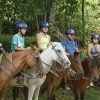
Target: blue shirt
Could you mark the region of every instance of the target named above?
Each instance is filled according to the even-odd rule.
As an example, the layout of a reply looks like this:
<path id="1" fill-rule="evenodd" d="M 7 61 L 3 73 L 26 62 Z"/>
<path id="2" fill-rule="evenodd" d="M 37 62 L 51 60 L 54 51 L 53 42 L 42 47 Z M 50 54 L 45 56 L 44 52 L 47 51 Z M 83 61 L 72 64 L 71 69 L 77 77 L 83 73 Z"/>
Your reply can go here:
<path id="1" fill-rule="evenodd" d="M 17 34 L 16 34 L 12 37 L 11 44 L 11 51 L 16 51 L 14 49 L 14 45 L 15 45 L 20 48 L 24 48 L 24 37 L 21 36 Z"/>
<path id="2" fill-rule="evenodd" d="M 62 43 L 63 47 L 65 47 L 66 52 L 68 52 L 70 54 L 74 54 L 74 53 L 76 49 L 77 47 L 78 49 L 77 43 L 73 40 L 70 42 L 69 43 L 66 39 L 62 39 L 64 40 L 61 40 L 61 45 Z"/>

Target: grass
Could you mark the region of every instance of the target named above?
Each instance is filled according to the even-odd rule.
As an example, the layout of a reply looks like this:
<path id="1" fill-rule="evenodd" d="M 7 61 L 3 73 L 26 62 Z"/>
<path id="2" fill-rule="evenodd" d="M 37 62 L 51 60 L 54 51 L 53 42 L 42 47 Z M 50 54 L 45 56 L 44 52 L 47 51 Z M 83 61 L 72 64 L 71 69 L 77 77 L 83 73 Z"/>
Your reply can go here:
<path id="1" fill-rule="evenodd" d="M 72 92 L 70 91 L 68 91 L 60 89 L 56 92 L 56 100 L 74 100 L 74 97 Z M 85 100 L 100 100 L 100 89 L 95 89 L 91 88 L 89 89 L 88 89 L 85 96 Z M 47 100 L 46 95 L 45 93 L 44 95 L 40 95 L 39 98 L 39 100 Z M 12 94 L 10 90 L 8 93 L 8 100 L 14 100 L 12 98 Z M 21 91 L 20 94 L 20 95 L 18 99 L 16 100 L 25 100 L 23 95 Z"/>

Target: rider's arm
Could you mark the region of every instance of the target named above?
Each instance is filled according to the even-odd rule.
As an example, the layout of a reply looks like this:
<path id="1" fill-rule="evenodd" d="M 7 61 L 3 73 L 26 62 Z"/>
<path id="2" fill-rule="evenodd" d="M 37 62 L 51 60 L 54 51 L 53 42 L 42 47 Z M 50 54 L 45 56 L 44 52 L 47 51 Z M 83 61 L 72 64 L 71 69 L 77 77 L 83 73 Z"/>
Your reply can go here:
<path id="1" fill-rule="evenodd" d="M 78 48 L 77 42 L 75 40 L 75 52 L 80 52 Z"/>
<path id="2" fill-rule="evenodd" d="M 92 58 L 91 52 L 91 48 L 92 48 L 91 44 L 88 44 L 87 51 L 89 59 L 90 58 Z"/>
<path id="3" fill-rule="evenodd" d="M 19 47 L 18 44 L 18 40 L 17 36 L 13 36 L 12 40 L 12 44 L 14 49 L 14 51 L 19 51 L 28 50 L 30 48 Z"/>
<path id="4" fill-rule="evenodd" d="M 41 46 L 40 45 L 41 34 L 39 33 L 37 33 L 36 36 L 37 47 L 42 50 Z"/>
<path id="5" fill-rule="evenodd" d="M 18 45 L 14 44 L 14 50 L 17 51 L 22 51 L 27 49 L 25 48 L 21 48 L 16 46 Z"/>

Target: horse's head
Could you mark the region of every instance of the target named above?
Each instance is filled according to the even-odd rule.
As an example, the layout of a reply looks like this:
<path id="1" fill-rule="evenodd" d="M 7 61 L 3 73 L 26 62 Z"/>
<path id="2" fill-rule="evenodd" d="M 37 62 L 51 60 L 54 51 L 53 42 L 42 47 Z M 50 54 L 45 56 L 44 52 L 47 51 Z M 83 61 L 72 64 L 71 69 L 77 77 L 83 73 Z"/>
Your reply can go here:
<path id="1" fill-rule="evenodd" d="M 50 54 L 52 58 L 52 60 L 54 60 L 58 62 L 63 65 L 64 65 L 64 68 L 69 68 L 71 63 L 66 55 L 65 51 L 61 44 L 62 43 L 56 42 L 55 42 L 51 44 L 50 47 L 51 51 Z"/>
<path id="2" fill-rule="evenodd" d="M 79 52 L 75 52 L 74 55 L 69 55 L 69 58 L 71 62 L 71 68 L 77 72 L 78 77 L 83 77 L 84 75 L 84 71 L 81 63 L 80 54 Z"/>

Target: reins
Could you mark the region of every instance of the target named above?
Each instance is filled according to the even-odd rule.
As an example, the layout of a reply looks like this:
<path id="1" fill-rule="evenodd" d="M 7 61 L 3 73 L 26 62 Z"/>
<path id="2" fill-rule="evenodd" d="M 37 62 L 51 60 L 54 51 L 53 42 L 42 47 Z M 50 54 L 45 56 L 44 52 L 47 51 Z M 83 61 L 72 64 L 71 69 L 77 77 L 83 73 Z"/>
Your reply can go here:
<path id="1" fill-rule="evenodd" d="M 62 62 L 65 62 L 63 60 L 54 48 L 56 47 L 54 45 L 53 47 L 51 40 L 50 43 L 52 46 L 52 48 L 60 59 L 61 59 Z"/>
<path id="2" fill-rule="evenodd" d="M 52 43 L 51 41 L 50 43 L 52 46 L 52 48 L 55 52 L 57 55 L 61 60 L 62 61 L 64 62 L 60 56 L 54 48 L 56 47 L 52 45 Z M 51 67 L 52 65 L 51 66 L 45 62 L 41 60 L 41 62 L 43 62 L 46 66 Z M 63 67 L 62 70 L 64 69 Z"/>
<path id="3" fill-rule="evenodd" d="M 1 48 L 1 49 L 3 53 L 6 57 L 8 61 L 12 66 L 14 69 L 17 69 L 14 63 L 10 60 L 8 55 L 4 49 L 5 48 Z M 18 72 L 25 76 L 29 78 L 33 78 L 31 79 L 35 78 L 31 75 L 25 72 L 22 71 Z M 3 67 L 2 66 L 2 70 L 8 74 L 12 77 L 13 77 L 13 74 L 5 68 Z M 0 66 L 0 68 L 1 68 L 1 67 Z"/>

